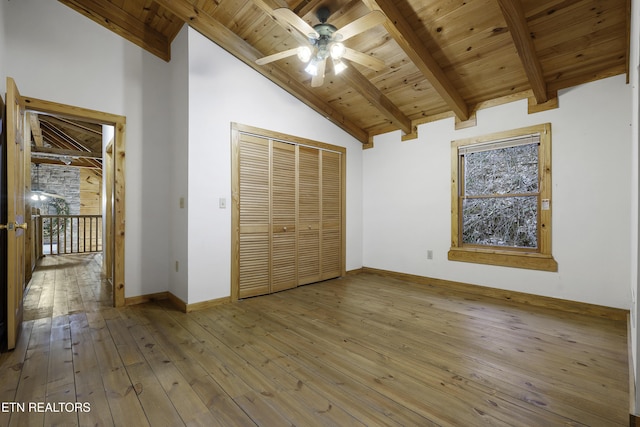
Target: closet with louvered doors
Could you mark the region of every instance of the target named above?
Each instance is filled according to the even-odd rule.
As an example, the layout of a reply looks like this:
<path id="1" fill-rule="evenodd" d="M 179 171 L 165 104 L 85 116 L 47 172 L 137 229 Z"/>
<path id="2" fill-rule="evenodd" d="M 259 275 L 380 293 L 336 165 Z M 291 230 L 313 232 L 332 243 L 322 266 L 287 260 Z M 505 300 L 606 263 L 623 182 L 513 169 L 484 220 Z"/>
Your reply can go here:
<path id="1" fill-rule="evenodd" d="M 233 128 L 232 184 L 233 188 L 232 235 L 232 298 L 236 299 L 266 294 L 344 275 L 344 148 L 311 141 L 236 124 Z"/>

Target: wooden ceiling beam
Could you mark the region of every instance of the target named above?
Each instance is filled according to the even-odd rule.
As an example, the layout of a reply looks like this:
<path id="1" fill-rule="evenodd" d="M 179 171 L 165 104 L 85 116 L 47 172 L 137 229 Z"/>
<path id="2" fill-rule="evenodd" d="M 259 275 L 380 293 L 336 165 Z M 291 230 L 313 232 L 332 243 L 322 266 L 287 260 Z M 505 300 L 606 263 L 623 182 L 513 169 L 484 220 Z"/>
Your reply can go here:
<path id="1" fill-rule="evenodd" d="M 390 120 L 390 122 L 400 129 L 406 134 L 414 134 L 411 120 L 394 104 L 372 83 L 356 69 L 352 66 L 349 66 L 339 74 L 346 80 L 354 89 L 364 97 L 377 109 Z"/>
<path id="2" fill-rule="evenodd" d="M 73 142 L 67 140 L 62 136 L 45 128 L 44 135 L 44 139 L 50 144 L 66 148 L 61 148 L 39 147 L 35 149 L 32 148 L 32 162 L 37 163 L 66 164 L 64 157 L 69 157 L 71 161 L 71 166 L 85 167 L 89 167 L 98 169 L 102 169 L 102 158 L 95 156 L 99 153 L 92 153 L 77 147 Z M 48 157 L 36 157 L 42 155 L 46 156 L 48 153 Z M 71 157 L 77 157 L 80 159 L 74 159 Z M 41 160 L 47 160 L 46 162 Z"/>
<path id="3" fill-rule="evenodd" d="M 74 128 L 82 130 L 97 136 L 102 136 L 102 125 L 98 124 L 90 123 L 82 123 L 76 120 L 71 120 L 63 117 L 55 116 L 40 115 L 39 118 L 42 121 L 50 122 L 51 123 L 68 128 Z"/>
<path id="4" fill-rule="evenodd" d="M 92 0 L 58 0 L 62 3 L 115 33 L 168 62 L 170 59 L 170 41 L 167 37 L 144 22 L 129 14 L 122 9 L 114 6 L 108 1 Z"/>
<path id="5" fill-rule="evenodd" d="M 45 147 L 36 147 L 31 150 L 32 153 L 38 153 L 51 154 L 61 156 L 68 156 L 84 158 L 91 159 L 102 159 L 102 154 L 100 153 L 75 150 L 61 149 Z"/>
<path id="6" fill-rule="evenodd" d="M 368 133 L 330 105 L 301 83 L 292 79 L 287 72 L 275 64 L 269 64 L 265 66 L 259 66 L 254 61 L 264 55 L 208 14 L 186 0 L 156 0 L 160 5 L 188 24 L 193 28 L 264 76 L 271 80 L 279 86 L 344 130 L 365 145 L 368 141 Z"/>
<path id="7" fill-rule="evenodd" d="M 535 98 L 538 104 L 548 101 L 547 87 L 542 70 L 541 64 L 536 52 L 522 5 L 521 0 L 497 0 L 506 22 L 524 69 L 526 75 L 530 84 Z"/>
<path id="8" fill-rule="evenodd" d="M 323 0 L 306 0 L 302 1 L 292 9 L 296 14 L 302 17 L 309 13 L 321 4 L 322 4 Z"/>
<path id="9" fill-rule="evenodd" d="M 61 159 L 49 158 L 43 158 L 31 157 L 31 163 L 36 164 L 46 164 L 65 167 L 67 166 L 71 167 L 86 168 L 91 169 L 102 175 L 102 165 L 93 163 L 86 160 L 76 159 L 72 159 L 70 164 L 64 163 Z"/>
<path id="10" fill-rule="evenodd" d="M 82 144 L 58 129 L 50 125 L 52 124 L 42 121 L 44 140 L 59 147 L 65 147 L 61 150 L 77 152 L 77 151 L 86 153 L 90 151 Z M 102 169 L 102 161 L 94 158 L 85 158 L 80 160 L 72 160 L 71 166 L 88 167 Z M 65 162 L 61 159 L 54 159 L 52 163 L 57 164 Z M 81 164 L 77 165 L 79 161 Z M 36 155 L 38 152 L 36 149 Z"/>
<path id="11" fill-rule="evenodd" d="M 386 30 L 411 60 L 458 118 L 462 121 L 466 121 L 469 117 L 469 110 L 467 104 L 428 50 L 424 46 L 423 41 L 419 39 L 415 32 L 395 5 L 392 0 L 363 0 L 369 9 L 382 11 L 388 17 L 384 25 Z"/>
<path id="12" fill-rule="evenodd" d="M 31 129 L 31 134 L 37 148 L 43 146 L 43 140 L 42 131 L 40 126 L 40 122 L 38 118 L 38 114 L 33 112 L 28 112 L 29 121 Z"/>
<path id="13" fill-rule="evenodd" d="M 56 148 L 60 148 L 90 152 L 90 150 L 86 147 L 83 144 L 59 129 L 47 122 L 42 121 L 41 126 L 43 133 L 44 141 L 48 142 L 52 145 L 59 146 Z"/>

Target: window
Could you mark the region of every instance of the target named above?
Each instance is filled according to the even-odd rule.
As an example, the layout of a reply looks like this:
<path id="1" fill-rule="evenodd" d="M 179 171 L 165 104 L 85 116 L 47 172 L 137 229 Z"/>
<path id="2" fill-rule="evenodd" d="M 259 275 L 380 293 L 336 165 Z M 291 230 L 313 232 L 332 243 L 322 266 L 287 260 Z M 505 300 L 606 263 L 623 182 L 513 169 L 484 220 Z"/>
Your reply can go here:
<path id="1" fill-rule="evenodd" d="M 520 129 L 452 142 L 452 245 L 448 255 L 451 260 L 557 272 L 557 264 L 551 253 L 551 124 L 544 124 Z"/>

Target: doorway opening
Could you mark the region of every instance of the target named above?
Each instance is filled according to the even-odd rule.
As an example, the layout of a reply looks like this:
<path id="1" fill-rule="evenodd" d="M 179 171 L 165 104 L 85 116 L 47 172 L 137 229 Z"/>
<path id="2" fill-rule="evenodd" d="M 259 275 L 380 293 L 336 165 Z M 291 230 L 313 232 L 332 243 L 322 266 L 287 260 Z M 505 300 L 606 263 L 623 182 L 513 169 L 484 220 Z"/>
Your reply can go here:
<path id="1" fill-rule="evenodd" d="M 27 274 L 31 274 L 37 260 L 47 252 L 56 253 L 102 252 L 102 272 L 113 287 L 113 306 L 124 306 L 125 285 L 124 281 L 125 209 L 125 117 L 33 98 L 24 97 L 26 116 L 26 125 L 31 134 L 30 164 L 39 169 L 37 174 L 33 174 L 29 190 L 33 207 L 39 207 L 38 216 L 30 223 L 41 226 L 38 236 L 46 236 L 47 242 L 39 241 L 35 233 L 29 233 L 33 241 L 28 246 L 31 250 L 27 257 Z M 77 175 L 79 185 L 85 188 L 78 188 L 78 199 L 73 202 L 74 206 L 79 205 L 73 215 L 60 215 L 49 210 L 44 214 L 43 205 L 68 207 L 67 197 L 61 194 L 61 190 L 48 186 L 56 180 L 43 179 L 42 168 L 51 168 L 51 164 L 67 168 L 63 171 Z M 64 223 L 64 239 L 60 240 L 60 228 Z M 70 213 L 68 208 L 64 213 Z"/>

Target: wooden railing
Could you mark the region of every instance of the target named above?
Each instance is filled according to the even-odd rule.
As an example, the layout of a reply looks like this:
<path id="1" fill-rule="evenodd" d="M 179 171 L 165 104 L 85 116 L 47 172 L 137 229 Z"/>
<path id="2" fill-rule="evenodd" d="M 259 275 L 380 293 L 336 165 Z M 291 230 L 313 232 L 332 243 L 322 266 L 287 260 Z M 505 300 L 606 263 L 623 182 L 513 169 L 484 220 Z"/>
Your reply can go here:
<path id="1" fill-rule="evenodd" d="M 43 255 L 53 255 L 79 253 L 99 252 L 102 251 L 102 215 L 40 215 L 35 219 L 37 224 L 39 237 Z"/>

